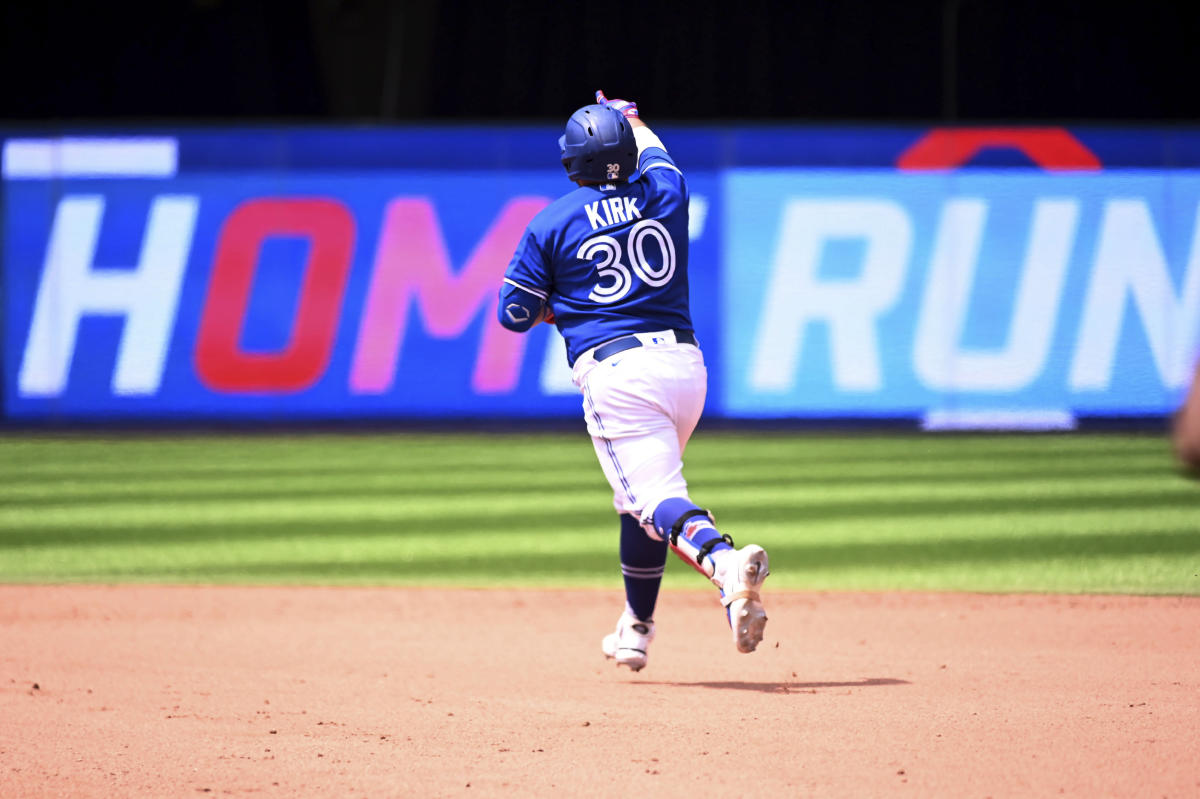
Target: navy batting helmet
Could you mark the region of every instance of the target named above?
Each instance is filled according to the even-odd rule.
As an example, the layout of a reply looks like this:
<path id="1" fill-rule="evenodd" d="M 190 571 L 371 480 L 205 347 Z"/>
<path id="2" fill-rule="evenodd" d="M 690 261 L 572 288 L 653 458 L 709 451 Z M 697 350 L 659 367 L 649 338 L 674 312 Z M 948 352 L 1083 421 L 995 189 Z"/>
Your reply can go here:
<path id="1" fill-rule="evenodd" d="M 638 154 L 633 131 L 628 121 L 620 112 L 603 105 L 587 105 L 575 111 L 567 122 L 565 133 L 559 140 L 562 161 L 569 179 L 597 182 L 620 182 L 628 180 L 636 170 Z"/>

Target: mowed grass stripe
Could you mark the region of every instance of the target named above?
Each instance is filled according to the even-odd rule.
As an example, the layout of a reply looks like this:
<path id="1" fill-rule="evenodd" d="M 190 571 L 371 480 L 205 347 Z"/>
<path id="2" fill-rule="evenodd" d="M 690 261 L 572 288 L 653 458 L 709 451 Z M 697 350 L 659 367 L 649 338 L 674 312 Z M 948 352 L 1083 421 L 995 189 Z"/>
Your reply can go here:
<path id="1" fill-rule="evenodd" d="M 1061 541 L 1066 548 L 1074 548 L 1086 537 L 1124 540 L 1132 551 L 1144 549 L 1143 535 L 1178 536 L 1176 547 L 1200 548 L 1200 537 L 1194 530 L 1195 513 L 1177 508 L 1150 515 L 1135 509 L 1126 511 L 1048 512 L 1022 511 L 1005 518 L 989 514 L 948 518 L 939 515 L 889 519 L 866 527 L 851 520 L 816 522 L 799 527 L 787 521 L 737 522 L 724 526 L 781 550 L 844 547 L 857 551 L 864 545 L 881 543 L 915 547 L 986 540 L 996 547 L 1008 542 L 1025 552 L 1030 541 Z M 451 516 L 435 528 L 370 521 L 348 526 L 312 520 L 292 525 L 281 535 L 257 525 L 237 523 L 215 530 L 199 525 L 179 524 L 172 533 L 158 537 L 130 535 L 80 537 L 67 540 L 77 549 L 155 547 L 174 550 L 192 545 L 226 547 L 261 544 L 274 548 L 367 548 L 399 549 L 412 559 L 424 553 L 446 553 L 448 535 L 462 551 L 481 557 L 511 551 L 550 552 L 560 550 L 575 552 L 594 550 L 608 554 L 617 537 L 616 522 L 588 523 L 572 518 L 573 524 L 561 525 L 549 520 L 530 521 L 527 527 L 533 535 L 514 537 L 500 535 L 491 527 Z M 9 541 L 9 549 L 51 549 L 55 539 L 48 537 L 27 542 L 21 548 Z"/>
<path id="2" fill-rule="evenodd" d="M 215 458 L 210 446 L 158 447 L 141 440 L 105 443 L 103 461 L 89 461 L 84 454 L 73 452 L 74 441 L 46 441 L 33 458 L 4 445 L 8 467 L 0 487 L 0 502 L 55 494 L 66 496 L 111 490 L 133 494 L 144 485 L 149 493 L 160 480 L 177 480 L 204 489 L 205 484 L 303 481 L 351 479 L 369 483 L 392 481 L 406 487 L 436 489 L 448 485 L 510 482 L 520 470 L 531 469 L 543 484 L 564 473 L 602 480 L 589 446 L 565 446 L 562 438 L 516 437 L 510 441 L 475 440 L 472 449 L 436 445 L 436 439 L 389 437 L 386 447 L 366 439 L 286 439 L 280 443 L 256 438 L 222 440 Z M 1145 473 L 1168 474 L 1170 466 L 1163 442 L 1153 438 L 1110 441 L 1102 438 L 1084 460 L 1077 455 L 1074 438 L 1017 439 L 1025 442 L 1018 451 L 1009 445 L 1004 453 L 986 454 L 997 442 L 989 439 L 935 439 L 936 447 L 918 439 L 902 438 L 903 452 L 875 453 L 868 459 L 862 453 L 884 446 L 894 451 L 896 441 L 849 437 L 832 449 L 819 437 L 811 447 L 806 438 L 784 436 L 782 441 L 718 435 L 693 444 L 687 455 L 688 476 L 694 481 L 716 479 L 733 483 L 811 481 L 829 484 L 951 476 L 1005 477 Z M 814 457 L 814 451 L 828 450 L 829 457 Z M 767 460 L 764 449 L 775 454 Z"/>
<path id="3" fill-rule="evenodd" d="M 6 437 L 1 441 L 0 476 L 44 475 L 49 476 L 90 475 L 110 470 L 114 474 L 152 474 L 164 467 L 176 467 L 190 474 L 232 472 L 237 473 L 268 469 L 284 473 L 300 473 L 326 470 L 404 467 L 414 469 L 437 468 L 451 470 L 468 467 L 539 466 L 586 462 L 593 457 L 591 445 L 584 436 L 536 434 L 515 436 L 379 434 L 372 436 L 339 435 L 211 436 L 104 438 Z"/>
<path id="4" fill-rule="evenodd" d="M 503 490 L 479 491 L 466 484 L 448 496 L 427 494 L 397 495 L 390 490 L 368 493 L 348 489 L 329 495 L 315 495 L 301 486 L 289 494 L 279 485 L 270 493 L 284 496 L 245 498 L 224 494 L 202 499 L 131 498 L 57 505 L 17 504 L 0 507 L 0 537 L 7 530 L 91 529 L 212 525 L 251 521 L 269 526 L 313 520 L 347 523 L 357 520 L 394 520 L 398 522 L 427 524 L 464 514 L 484 521 L 499 516 L 600 512 L 606 493 L 588 490 L 513 493 Z M 1061 507 L 1085 509 L 1182 505 L 1200 510 L 1200 499 L 1193 486 L 1182 482 L 1164 485 L 1155 475 L 1118 478 L 1007 482 L 996 486 L 969 480 L 931 484 L 807 486 L 802 484 L 710 489 L 692 492 L 699 503 L 722 509 L 722 513 L 795 512 L 798 519 L 815 517 L 876 518 L 880 513 L 925 515 L 942 512 L 975 513 L 1005 513 Z"/>
<path id="5" fill-rule="evenodd" d="M 61 531 L 59 535 L 32 534 L 22 543 L 5 540 L 6 567 L 25 575 L 20 579 L 114 575 L 149 574 L 195 579 L 209 567 L 255 580 L 261 563 L 275 564 L 261 578 L 282 579 L 286 563 L 325 563 L 344 580 L 347 572 L 392 583 L 442 571 L 427 562 L 452 554 L 455 564 L 443 572 L 482 581 L 505 564 L 537 581 L 593 569 L 599 582 L 610 578 L 615 556 L 615 524 L 589 522 L 595 515 L 586 513 L 557 520 L 531 520 L 518 532 L 449 516 L 430 530 L 418 524 L 361 521 L 345 525 L 311 522 L 273 527 L 261 525 L 191 526 L 183 524 L 167 530 L 125 528 L 98 535 L 96 530 Z M 1039 571 L 1054 557 L 1085 559 L 1093 557 L 1099 541 L 1106 557 L 1158 554 L 1188 555 L 1182 569 L 1190 579 L 1200 552 L 1195 513 L 1189 509 L 1161 509 L 1153 516 L 1137 510 L 1046 513 L 1035 509 L 999 516 L 988 514 L 883 519 L 871 526 L 851 521 L 798 524 L 794 518 L 784 523 L 738 518 L 724 527 L 740 539 L 759 541 L 771 550 L 780 586 L 805 587 L 813 569 L 860 569 L 879 553 L 886 553 L 885 562 L 902 574 L 951 560 L 970 570 L 995 561 L 1022 562 Z M 1142 585 L 1134 574 L 1126 580 L 1140 591 L 1190 592 L 1197 580 L 1183 579 L 1170 587 Z M 1077 577 L 1069 571 L 1055 578 L 1064 584 L 1056 590 L 1078 590 Z M 571 559 L 570 570 L 562 569 L 562 558 Z M 73 558 L 78 564 L 73 571 L 65 565 Z M 1110 590 L 1133 590 L 1124 583 Z"/>
<path id="6" fill-rule="evenodd" d="M 761 483 L 753 486 L 718 487 L 692 490 L 699 500 L 721 507 L 747 508 L 770 506 L 787 509 L 816 510 L 827 507 L 844 507 L 851 516 L 856 504 L 866 511 L 872 503 L 886 503 L 890 506 L 909 505 L 919 511 L 922 506 L 952 502 L 966 503 L 983 502 L 993 505 L 1004 501 L 1027 502 L 1066 500 L 1098 501 L 1103 504 L 1117 504 L 1149 495 L 1166 500 L 1176 499 L 1200 509 L 1200 498 L 1195 487 L 1180 481 L 1164 483 L 1159 475 L 1129 475 L 1120 477 L 1014 480 L 993 482 L 970 479 L 946 479 L 884 483 L 817 485 L 798 484 L 783 486 Z M 971 514 L 973 508 L 966 504 L 961 510 Z"/>
<path id="7" fill-rule="evenodd" d="M 239 540 L 273 547 L 278 542 L 301 542 L 305 539 L 416 542 L 432 536 L 444 548 L 450 546 L 464 558 L 463 569 L 470 569 L 472 559 L 489 559 L 508 548 L 527 546 L 542 550 L 565 537 L 597 529 L 605 531 L 604 540 L 615 544 L 616 518 L 590 509 L 522 517 L 519 521 L 473 510 L 451 510 L 423 518 L 335 518 L 306 516 L 289 520 L 254 521 L 232 516 L 222 522 L 182 517 L 167 525 L 117 525 L 110 527 L 8 528 L 0 532 L 0 550 L 10 553 L 19 549 L 29 555 L 40 549 L 75 546 L 81 548 L 137 546 L 226 545 Z M 743 542 L 754 541 L 774 547 L 836 542 L 857 545 L 883 541 L 905 541 L 935 548 L 950 539 L 969 539 L 975 536 L 1003 537 L 1018 548 L 1021 537 L 1053 534 L 1064 539 L 1078 536 L 1121 534 L 1134 536 L 1147 531 L 1177 534 L 1200 546 L 1194 508 L 1162 506 L 1147 514 L 1144 508 L 1097 507 L 1059 508 L 1032 506 L 996 513 L 986 509 L 970 512 L 881 513 L 866 520 L 849 516 L 801 518 L 774 510 L 730 514 L 721 528 Z"/>
<path id="8" fill-rule="evenodd" d="M 594 464 L 591 446 L 583 436 L 532 434 L 492 436 L 380 434 L 376 436 L 186 437 L 181 440 L 159 437 L 112 439 L 9 437 L 1 442 L 0 477 L 88 477 L 108 470 L 115 475 L 153 475 L 170 466 L 190 475 L 227 472 L 244 473 L 266 469 L 282 474 L 369 468 L 417 471 L 435 469 L 549 467 L 571 464 Z M 1137 454 L 1160 458 L 1169 452 L 1164 440 L 1149 436 L 1022 436 L 1004 437 L 828 436 L 795 434 L 765 434 L 757 436 L 714 431 L 695 438 L 688 449 L 689 459 L 740 467 L 758 462 L 861 466 L 864 462 L 931 463 L 987 460 L 1065 458 L 1086 454 L 1089 458 L 1122 457 Z"/>
<path id="9" fill-rule="evenodd" d="M 301 581 L 448 584 L 548 584 L 563 580 L 582 585 L 615 585 L 619 580 L 615 558 L 613 529 L 583 528 L 571 534 L 547 532 L 544 537 L 503 544 L 499 536 L 477 531 L 455 533 L 476 556 L 465 561 L 456 552 L 448 552 L 442 535 L 415 536 L 307 535 L 257 545 L 243 538 L 197 544 L 142 545 L 84 548 L 92 557 L 80 560 L 78 548 L 43 549 L 31 556 L 26 578 L 94 579 L 105 575 L 139 580 L 230 581 Z M 1135 519 L 1115 520 L 1119 531 L 1061 534 L 1056 526 L 1015 536 L 1007 529 L 965 535 L 961 529 L 944 531 L 931 547 L 929 538 L 858 540 L 815 534 L 800 541 L 791 535 L 778 539 L 765 529 L 760 538 L 772 550 L 773 588 L 868 588 L 925 586 L 955 590 L 984 590 L 971 575 L 990 572 L 1023 575 L 1014 585 L 1044 591 L 1046 566 L 1071 572 L 1073 582 L 1060 590 L 1121 590 L 1145 593 L 1194 593 L 1196 578 L 1194 566 L 1200 543 L 1194 535 L 1159 530 L 1149 526 L 1130 535 Z M 669 587 L 704 588 L 695 575 L 671 559 Z M 1158 574 L 1151 585 L 1129 563 L 1153 564 Z M 1016 590 L 998 583 L 987 590 Z M 1105 581 L 1088 585 L 1102 574 Z"/>
<path id="10" fill-rule="evenodd" d="M 451 479 L 440 473 L 383 472 L 373 469 L 335 471 L 322 474 L 307 473 L 283 475 L 258 472 L 235 476 L 210 474 L 180 478 L 175 471 L 134 481 L 107 477 L 90 480 L 78 479 L 52 483 L 44 481 L 13 484 L 0 487 L 0 513 L 4 507 L 63 505 L 91 502 L 103 504 L 137 501 L 167 501 L 195 499 L 279 498 L 297 495 L 308 497 L 356 496 L 365 499 L 375 496 L 413 497 L 422 495 L 455 496 L 462 494 L 513 494 L 513 475 L 493 470 L 460 471 Z M 545 491 L 607 491 L 607 484 L 596 466 L 585 468 L 553 470 L 540 475 L 539 482 Z"/>
<path id="11" fill-rule="evenodd" d="M 1163 453 L 1127 453 L 1093 456 L 1082 462 L 1077 456 L 1000 457 L 959 454 L 955 457 L 932 456 L 920 458 L 860 460 L 818 460 L 794 458 L 788 461 L 741 461 L 735 468 L 723 463 L 724 459 L 707 452 L 689 451 L 686 458 L 688 479 L 743 480 L 747 477 L 775 482 L 791 480 L 815 480 L 828 483 L 837 482 L 851 483 L 885 479 L 917 479 L 941 477 L 1006 477 L 1108 474 L 1123 474 L 1130 471 L 1166 474 L 1171 468 Z"/>
<path id="12" fill-rule="evenodd" d="M 215 437 L 66 439 L 0 438 L 6 480 L 0 481 L 0 580 L 108 580 L 442 584 L 616 585 L 616 524 L 589 441 L 576 435 L 444 436 L 389 434 L 376 436 Z M 991 590 L 1032 590 L 1200 593 L 1194 566 L 1200 558 L 1200 515 L 1196 484 L 1175 472 L 1163 439 L 1150 436 L 819 436 L 776 433 L 755 436 L 720 432 L 699 436 L 687 452 L 688 474 L 696 501 L 715 509 L 725 532 L 769 546 L 776 587 L 909 587 Z M 694 572 L 668 578 L 668 585 L 699 587 Z"/>
<path id="13" fill-rule="evenodd" d="M 741 463 L 757 460 L 790 460 L 797 457 L 814 461 L 850 463 L 877 460 L 986 458 L 990 459 L 1125 455 L 1139 453 L 1160 455 L 1169 453 L 1169 445 L 1163 437 L 1144 435 L 1096 435 L 1074 434 L 1026 435 L 948 435 L 944 436 L 903 434 L 882 436 L 859 434 L 836 435 L 791 433 L 744 434 L 722 431 L 697 435 L 689 446 L 689 453 L 707 456 L 710 449 L 720 450 L 725 461 Z"/>
<path id="14" fill-rule="evenodd" d="M 459 469 L 451 479 L 441 470 L 386 470 L 358 467 L 314 473 L 282 473 L 267 469 L 236 475 L 207 473 L 182 477 L 177 469 L 133 478 L 104 475 L 53 480 L 27 478 L 0 485 L 0 508 L 62 504 L 84 501 L 117 502 L 129 500 L 180 500 L 209 497 L 232 498 L 250 496 L 268 498 L 301 494 L 306 496 L 369 495 L 453 495 L 459 493 L 513 492 L 513 474 L 493 469 Z M 980 459 L 969 463 L 914 463 L 832 468 L 804 463 L 778 467 L 748 466 L 731 473 L 710 464 L 688 469 L 693 487 L 708 484 L 806 493 L 816 489 L 829 496 L 843 490 L 874 492 L 882 485 L 899 491 L 907 487 L 920 494 L 932 483 L 939 486 L 984 480 L 1002 492 L 1035 481 L 1049 485 L 1064 485 L 1067 478 L 1128 483 L 1143 478 L 1159 479 L 1166 471 L 1161 459 L 1109 458 L 1082 464 L 1076 462 L 1002 465 Z M 598 466 L 588 463 L 538 472 L 538 487 L 545 492 L 607 490 Z"/>
<path id="15" fill-rule="evenodd" d="M 0 486 L 0 506 L 66 504 L 82 500 L 169 499 L 252 496 L 271 497 L 300 493 L 332 496 L 341 493 L 441 494 L 448 495 L 464 490 L 470 492 L 513 492 L 514 477 L 511 472 L 493 469 L 385 469 L 360 467 L 286 473 L 264 468 L 235 474 L 207 471 L 197 474 L 181 474 L 181 469 L 122 475 L 78 473 L 54 479 L 29 476 L 9 480 Z M 840 489 L 878 485 L 922 487 L 971 480 L 988 482 L 1000 488 L 1036 480 L 1050 482 L 1072 478 L 1088 479 L 1162 477 L 1167 470 L 1161 457 L 1100 458 L 1086 464 L 1060 461 L 997 463 L 981 459 L 957 463 L 921 462 L 851 466 L 796 463 L 777 465 L 754 464 L 733 470 L 714 464 L 689 465 L 687 474 L 692 487 L 716 484 L 724 486 Z M 544 491 L 607 490 L 598 466 L 587 462 L 538 472 L 538 487 Z"/>
<path id="16" fill-rule="evenodd" d="M 472 552 L 466 571 L 483 575 L 490 571 L 479 558 L 489 554 L 504 559 L 570 558 L 586 565 L 582 568 L 596 570 L 598 560 L 616 564 L 616 528 L 581 528 L 573 531 L 545 530 L 541 535 L 504 541 L 493 530 L 480 528 L 419 533 L 397 531 L 395 527 L 370 524 L 344 530 L 316 524 L 301 525 L 293 535 L 265 540 L 258 538 L 255 530 L 231 526 L 226 537 L 156 541 L 87 541 L 74 544 L 10 549 L 11 556 L 25 559 L 31 575 L 59 573 L 65 578 L 107 573 L 126 574 L 204 573 L 209 568 L 235 571 L 242 574 L 253 573 L 263 564 L 272 566 L 324 564 L 334 571 L 345 565 L 379 564 L 396 577 L 409 573 L 435 575 L 437 564 L 461 559 L 460 550 Z M 462 562 L 449 568 L 446 574 L 464 570 Z M 454 534 L 454 545 L 447 546 L 447 533 Z"/>

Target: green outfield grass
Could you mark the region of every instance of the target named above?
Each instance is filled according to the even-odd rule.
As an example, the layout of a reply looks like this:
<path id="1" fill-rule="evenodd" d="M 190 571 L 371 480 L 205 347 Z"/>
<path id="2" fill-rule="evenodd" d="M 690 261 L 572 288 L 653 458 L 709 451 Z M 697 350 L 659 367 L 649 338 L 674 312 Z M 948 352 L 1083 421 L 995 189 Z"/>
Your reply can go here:
<path id="1" fill-rule="evenodd" d="M 607 487 L 584 434 L 529 434 L 75 435 L 0 435 L 0 582 L 123 582 L 618 587 L 617 528 Z M 686 472 L 695 501 L 714 510 L 722 531 L 769 549 L 774 589 L 865 589 L 1200 594 L 1200 484 L 1178 472 L 1162 435 L 884 436 L 781 432 L 747 434 L 701 430 L 686 455 Z M 672 558 L 666 586 L 704 588 L 703 579 Z"/>

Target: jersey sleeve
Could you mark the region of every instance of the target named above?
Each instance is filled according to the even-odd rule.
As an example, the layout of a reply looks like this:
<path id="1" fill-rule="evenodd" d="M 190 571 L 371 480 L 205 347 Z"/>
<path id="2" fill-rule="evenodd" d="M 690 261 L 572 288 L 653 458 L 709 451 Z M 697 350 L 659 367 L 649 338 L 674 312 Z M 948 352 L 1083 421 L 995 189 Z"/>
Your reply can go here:
<path id="1" fill-rule="evenodd" d="M 674 162 L 661 141 L 648 127 L 636 127 L 634 131 L 635 140 L 638 146 L 639 154 L 638 168 L 640 173 L 644 175 L 649 171 L 656 169 L 666 169 L 672 171 L 682 177 L 682 173 Z"/>
<path id="2" fill-rule="evenodd" d="M 504 327 L 519 332 L 527 330 L 539 321 L 548 303 L 552 285 L 544 254 L 538 242 L 538 237 L 532 226 L 525 231 L 506 271 L 500 290 L 497 314 L 499 320 Z"/>

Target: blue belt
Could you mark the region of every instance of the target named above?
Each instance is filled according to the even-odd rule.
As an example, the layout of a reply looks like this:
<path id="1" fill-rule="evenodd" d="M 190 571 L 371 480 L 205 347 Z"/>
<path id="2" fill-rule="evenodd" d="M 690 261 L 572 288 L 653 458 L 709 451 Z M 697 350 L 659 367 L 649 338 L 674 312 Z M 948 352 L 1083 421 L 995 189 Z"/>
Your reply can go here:
<path id="1" fill-rule="evenodd" d="M 594 360 L 598 362 L 624 351 L 643 346 L 643 342 L 636 335 L 629 335 L 608 342 L 596 348 L 593 353 Z M 672 330 L 676 343 L 687 344 L 698 346 L 697 341 L 692 331 L 682 330 Z"/>

